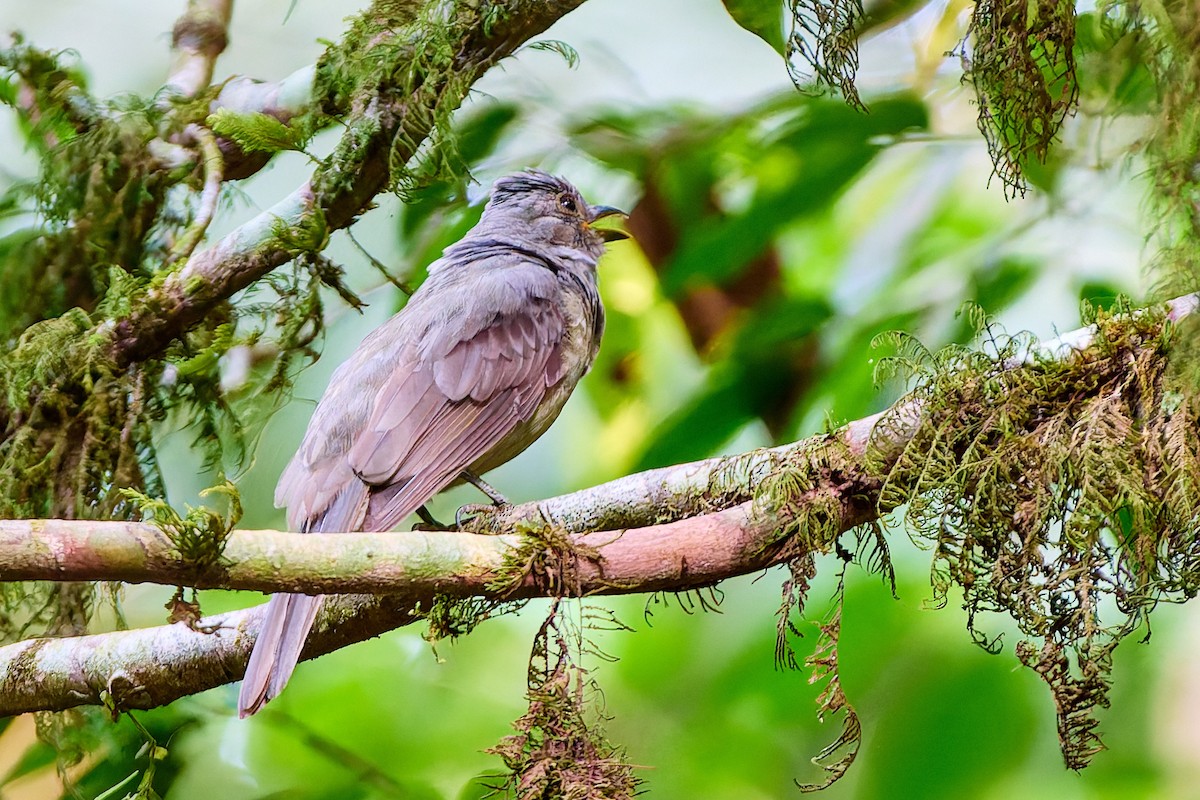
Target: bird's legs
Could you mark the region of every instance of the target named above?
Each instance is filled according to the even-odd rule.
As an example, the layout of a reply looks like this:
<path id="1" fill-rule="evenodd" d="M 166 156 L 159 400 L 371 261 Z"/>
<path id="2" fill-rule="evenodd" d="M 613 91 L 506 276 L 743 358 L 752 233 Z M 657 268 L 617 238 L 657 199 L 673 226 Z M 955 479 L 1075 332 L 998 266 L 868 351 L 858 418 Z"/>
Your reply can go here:
<path id="1" fill-rule="evenodd" d="M 479 476 L 465 469 L 461 474 L 462 478 L 473 485 L 483 493 L 491 500 L 491 504 L 470 504 L 460 507 L 456 513 L 455 520 L 457 526 L 461 529 L 464 518 L 469 518 L 494 509 L 510 505 L 506 497 Z"/>
<path id="2" fill-rule="evenodd" d="M 488 496 L 494 506 L 501 507 L 506 506 L 510 504 L 506 497 L 479 476 L 465 469 L 461 474 L 462 478 L 473 485 L 483 493 Z"/>
<path id="3" fill-rule="evenodd" d="M 470 483 L 486 495 L 491 500 L 491 504 L 468 504 L 460 507 L 456 513 L 454 526 L 446 525 L 435 518 L 425 505 L 420 506 L 415 512 L 422 522 L 414 526 L 412 530 L 429 531 L 448 531 L 461 529 L 464 519 L 498 508 L 510 505 L 506 497 L 479 476 L 465 469 L 461 474 L 462 479 Z"/>

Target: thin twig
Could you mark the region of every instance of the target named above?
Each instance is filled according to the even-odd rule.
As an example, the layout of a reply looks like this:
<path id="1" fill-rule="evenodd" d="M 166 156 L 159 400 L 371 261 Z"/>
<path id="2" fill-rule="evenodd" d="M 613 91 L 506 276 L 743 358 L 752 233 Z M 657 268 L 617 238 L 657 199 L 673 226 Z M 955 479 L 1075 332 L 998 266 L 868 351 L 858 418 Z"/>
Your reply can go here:
<path id="1" fill-rule="evenodd" d="M 407 296 L 413 295 L 413 289 L 407 282 L 393 276 L 385 265 L 374 257 L 354 236 L 351 228 L 346 228 L 345 232 L 352 243 L 360 252 L 385 279 L 391 284 L 400 290 Z"/>
<path id="2" fill-rule="evenodd" d="M 168 95 L 196 96 L 211 84 L 216 60 L 228 45 L 228 31 L 232 10 L 233 0 L 189 0 L 187 9 L 174 25 L 172 37 L 172 49 L 175 55 L 165 86 Z"/>
<path id="3" fill-rule="evenodd" d="M 210 129 L 194 123 L 188 125 L 183 132 L 184 140 L 197 144 L 200 151 L 204 175 L 204 182 L 196 217 L 172 250 L 167 263 L 172 263 L 190 258 L 196 247 L 202 240 L 216 212 L 220 197 L 223 178 L 223 158 L 216 137 Z"/>

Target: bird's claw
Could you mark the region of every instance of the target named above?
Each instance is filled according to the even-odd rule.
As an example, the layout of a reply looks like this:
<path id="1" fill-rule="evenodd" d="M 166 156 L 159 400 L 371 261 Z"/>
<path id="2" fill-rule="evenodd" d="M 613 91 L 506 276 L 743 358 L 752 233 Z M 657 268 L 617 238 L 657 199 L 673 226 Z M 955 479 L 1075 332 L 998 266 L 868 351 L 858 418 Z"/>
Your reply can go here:
<path id="1" fill-rule="evenodd" d="M 434 518 L 426 506 L 422 505 L 416 511 L 417 516 L 421 519 L 421 522 L 413 525 L 411 530 L 415 531 L 430 532 L 441 532 L 455 530 L 457 529 L 457 516 L 456 519 L 456 526 L 450 526 L 443 523 Z"/>
<path id="2" fill-rule="evenodd" d="M 483 503 L 462 505 L 457 511 L 455 517 L 456 526 L 460 530 L 464 529 L 464 524 L 478 517 L 485 517 L 493 514 L 509 506 L 507 502 L 499 502 L 489 504 Z M 477 529 L 480 526 L 472 526 Z"/>

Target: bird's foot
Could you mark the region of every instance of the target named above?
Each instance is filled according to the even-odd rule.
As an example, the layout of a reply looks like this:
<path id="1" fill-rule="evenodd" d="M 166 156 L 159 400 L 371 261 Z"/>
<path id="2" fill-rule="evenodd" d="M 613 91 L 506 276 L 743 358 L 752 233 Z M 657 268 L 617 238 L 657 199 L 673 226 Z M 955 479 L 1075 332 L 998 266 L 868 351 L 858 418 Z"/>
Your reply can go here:
<path id="1" fill-rule="evenodd" d="M 507 507 L 509 504 L 484 504 L 469 504 L 461 506 L 456 513 L 455 520 L 458 530 L 469 530 L 476 533 L 487 533 L 486 518 Z"/>
<path id="2" fill-rule="evenodd" d="M 415 531 L 434 532 L 457 530 L 457 514 L 456 517 L 456 526 L 450 526 L 443 523 L 434 518 L 426 506 L 422 505 L 416 511 L 417 516 L 421 519 L 421 523 L 415 524 L 411 529 Z"/>
<path id="3" fill-rule="evenodd" d="M 511 505 L 505 496 L 477 475 L 469 471 L 464 470 L 461 474 L 462 478 L 473 485 L 491 499 L 491 504 L 468 504 L 460 507 L 456 513 L 455 521 L 458 528 L 463 529 L 464 523 L 481 518 L 485 518 L 499 510 Z M 472 531 L 481 533 L 486 532 L 486 525 L 475 524 L 469 527 Z"/>

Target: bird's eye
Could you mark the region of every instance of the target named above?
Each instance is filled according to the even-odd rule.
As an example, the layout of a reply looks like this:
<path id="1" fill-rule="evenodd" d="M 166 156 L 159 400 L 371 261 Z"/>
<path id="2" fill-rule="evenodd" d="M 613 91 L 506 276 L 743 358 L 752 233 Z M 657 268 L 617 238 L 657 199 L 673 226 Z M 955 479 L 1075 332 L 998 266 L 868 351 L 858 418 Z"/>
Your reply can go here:
<path id="1" fill-rule="evenodd" d="M 568 195 L 563 195 L 559 197 L 559 205 L 565 210 L 571 213 L 577 213 L 578 207 L 574 199 Z"/>

